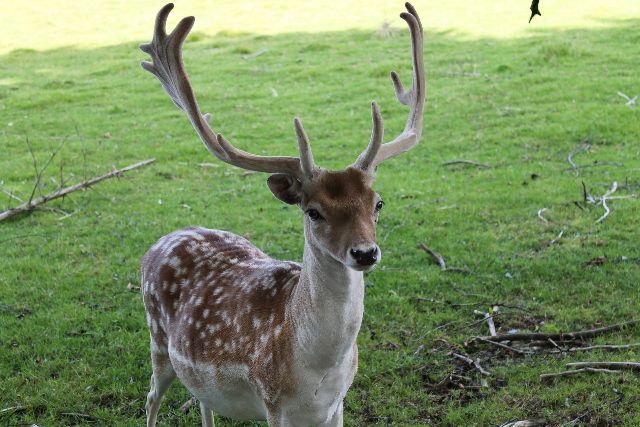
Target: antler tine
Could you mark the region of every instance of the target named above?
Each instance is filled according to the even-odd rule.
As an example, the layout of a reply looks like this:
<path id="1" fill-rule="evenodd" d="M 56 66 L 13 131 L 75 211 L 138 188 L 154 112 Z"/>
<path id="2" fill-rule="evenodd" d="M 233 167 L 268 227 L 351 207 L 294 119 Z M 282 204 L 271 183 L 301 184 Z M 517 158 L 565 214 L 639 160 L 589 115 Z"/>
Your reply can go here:
<path id="1" fill-rule="evenodd" d="M 276 173 L 285 173 L 299 179 L 303 178 L 300 159 L 295 157 L 275 156 L 258 156 L 237 149 L 220 135 L 215 133 L 209 125 L 210 114 L 202 115 L 196 100 L 183 63 L 181 48 L 195 21 L 195 17 L 187 17 L 182 19 L 170 35 L 166 34 L 166 25 L 167 17 L 175 5 L 169 3 L 162 8 L 157 15 L 154 30 L 154 35 L 151 43 L 141 45 L 140 49 L 151 56 L 152 62 L 142 62 L 142 67 L 156 76 L 177 107 L 186 113 L 192 125 L 209 151 L 215 156 L 226 163 L 242 168 L 261 172 Z"/>
<path id="2" fill-rule="evenodd" d="M 303 173 L 307 178 L 311 178 L 317 168 L 316 168 L 308 138 L 300 120 L 297 116 L 294 120 L 294 127 L 296 132 L 300 155 L 300 165 Z"/>
<path id="3" fill-rule="evenodd" d="M 374 100 L 371 105 L 372 111 L 372 122 L 373 122 L 370 142 L 367 148 L 358 158 L 354 164 L 354 166 L 363 170 L 369 170 L 382 144 L 384 130 L 382 118 L 377 104 Z"/>
<path id="4" fill-rule="evenodd" d="M 424 105 L 426 90 L 423 53 L 423 29 L 418 15 L 415 9 L 409 2 L 405 4 L 407 11 L 399 16 L 406 21 L 410 29 L 413 66 L 413 73 L 411 89 L 405 90 L 397 73 L 392 71 L 391 76 L 396 96 L 399 102 L 410 107 L 410 111 L 403 132 L 393 140 L 380 146 L 373 160 L 368 164 L 368 169 L 374 169 L 381 162 L 395 156 L 412 148 L 418 143 L 422 133 Z"/>

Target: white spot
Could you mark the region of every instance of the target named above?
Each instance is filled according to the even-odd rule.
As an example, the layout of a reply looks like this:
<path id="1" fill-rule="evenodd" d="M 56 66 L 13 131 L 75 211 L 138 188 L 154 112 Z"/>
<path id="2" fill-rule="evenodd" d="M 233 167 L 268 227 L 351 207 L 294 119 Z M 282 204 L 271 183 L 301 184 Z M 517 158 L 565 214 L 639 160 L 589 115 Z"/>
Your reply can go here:
<path id="1" fill-rule="evenodd" d="M 281 325 L 277 325 L 274 329 L 274 336 L 277 337 L 279 336 L 282 330 L 282 326 Z"/>
<path id="2" fill-rule="evenodd" d="M 203 319 L 206 319 L 208 316 L 210 312 L 211 311 L 207 308 L 206 307 L 203 311 L 202 316 Z"/>
<path id="3" fill-rule="evenodd" d="M 252 321 L 254 329 L 255 328 L 259 328 L 261 324 L 261 320 L 257 317 L 253 317 Z"/>

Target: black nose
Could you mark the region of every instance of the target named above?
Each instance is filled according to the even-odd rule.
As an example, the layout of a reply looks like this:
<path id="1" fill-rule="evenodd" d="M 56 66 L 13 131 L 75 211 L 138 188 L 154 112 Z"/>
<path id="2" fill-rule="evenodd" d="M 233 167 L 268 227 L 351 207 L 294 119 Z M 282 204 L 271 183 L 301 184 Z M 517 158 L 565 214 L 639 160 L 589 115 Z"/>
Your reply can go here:
<path id="1" fill-rule="evenodd" d="M 365 251 L 356 249 L 351 249 L 350 252 L 351 256 L 355 259 L 358 265 L 365 266 L 370 266 L 376 263 L 378 259 L 378 251 L 377 246 L 373 248 Z"/>

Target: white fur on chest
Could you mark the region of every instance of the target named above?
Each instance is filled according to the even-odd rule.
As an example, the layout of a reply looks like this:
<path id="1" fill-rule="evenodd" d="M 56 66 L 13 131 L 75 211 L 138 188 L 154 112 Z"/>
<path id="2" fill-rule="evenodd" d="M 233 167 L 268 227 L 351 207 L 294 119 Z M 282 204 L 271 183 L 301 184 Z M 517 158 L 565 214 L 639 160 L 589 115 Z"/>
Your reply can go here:
<path id="1" fill-rule="evenodd" d="M 316 425 L 327 422 L 335 415 L 351 385 L 357 369 L 354 360 L 356 350 L 355 345 L 336 366 L 322 369 L 312 369 L 302 366 L 296 369 L 298 378 L 298 387 L 296 398 L 288 402 L 284 409 L 295 425 Z"/>

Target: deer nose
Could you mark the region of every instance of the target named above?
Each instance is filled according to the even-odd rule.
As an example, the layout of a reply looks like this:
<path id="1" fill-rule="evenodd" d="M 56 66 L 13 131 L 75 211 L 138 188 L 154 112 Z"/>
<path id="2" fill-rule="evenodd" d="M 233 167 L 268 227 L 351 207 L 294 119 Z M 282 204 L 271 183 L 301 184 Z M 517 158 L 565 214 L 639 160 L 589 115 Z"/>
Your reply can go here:
<path id="1" fill-rule="evenodd" d="M 353 248 L 350 250 L 350 254 L 354 259 L 358 265 L 363 266 L 370 266 L 374 264 L 379 261 L 379 249 L 375 244 L 373 247 L 363 248 L 364 247 Z"/>

